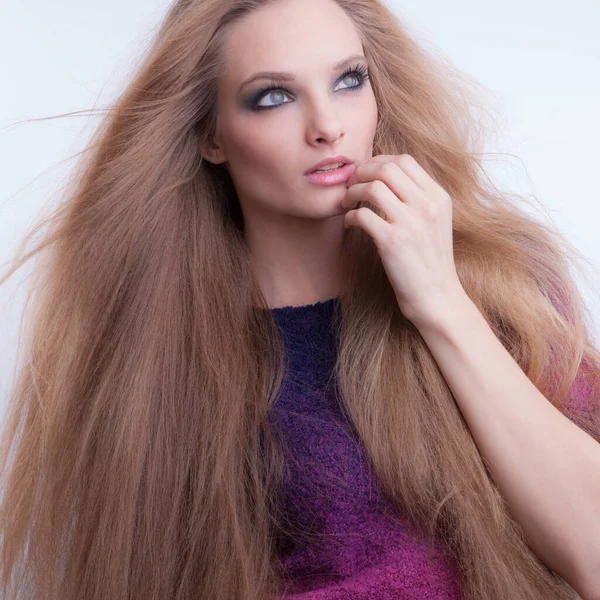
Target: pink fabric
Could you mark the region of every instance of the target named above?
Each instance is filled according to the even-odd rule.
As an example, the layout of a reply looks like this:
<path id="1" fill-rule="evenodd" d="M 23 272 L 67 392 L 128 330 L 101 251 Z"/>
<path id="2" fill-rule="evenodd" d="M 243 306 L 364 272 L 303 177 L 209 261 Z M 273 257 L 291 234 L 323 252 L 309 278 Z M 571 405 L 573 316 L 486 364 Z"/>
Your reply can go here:
<path id="1" fill-rule="evenodd" d="M 581 411 L 587 412 L 590 411 L 590 407 L 591 399 L 590 395 L 593 388 L 589 378 L 590 376 L 589 371 L 586 365 L 582 364 L 576 377 L 572 384 L 569 392 L 570 398 L 569 406 Z"/>

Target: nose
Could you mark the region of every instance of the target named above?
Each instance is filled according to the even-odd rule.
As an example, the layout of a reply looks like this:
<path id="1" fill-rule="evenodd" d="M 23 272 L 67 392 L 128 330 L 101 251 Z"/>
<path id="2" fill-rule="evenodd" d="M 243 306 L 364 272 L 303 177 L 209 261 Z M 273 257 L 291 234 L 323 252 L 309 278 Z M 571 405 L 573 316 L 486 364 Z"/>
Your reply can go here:
<path id="1" fill-rule="evenodd" d="M 312 145 L 333 144 L 340 138 L 344 136 L 344 128 L 338 111 L 331 101 L 325 100 L 314 106 L 313 107 L 306 130 L 307 142 Z"/>

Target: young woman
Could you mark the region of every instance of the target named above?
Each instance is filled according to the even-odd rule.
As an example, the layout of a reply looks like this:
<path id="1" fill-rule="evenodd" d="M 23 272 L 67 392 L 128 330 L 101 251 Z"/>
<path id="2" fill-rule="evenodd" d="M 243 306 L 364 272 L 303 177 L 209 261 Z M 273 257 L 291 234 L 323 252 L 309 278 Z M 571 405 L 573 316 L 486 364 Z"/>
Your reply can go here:
<path id="1" fill-rule="evenodd" d="M 16 259 L 4 280 L 30 257 L 48 251 L 35 283 L 35 309 L 2 437 L 1 592 L 3 600 L 141 600 L 386 599 L 551 600 L 600 597 L 600 354 L 591 341 L 590 317 L 571 276 L 572 248 L 557 232 L 533 219 L 486 180 L 481 158 L 482 125 L 475 110 L 477 98 L 460 74 L 429 56 L 408 35 L 391 12 L 375 0 L 178 0 L 172 7 L 143 65 L 90 144 L 69 194 L 47 223 L 49 229 L 34 251 Z"/>

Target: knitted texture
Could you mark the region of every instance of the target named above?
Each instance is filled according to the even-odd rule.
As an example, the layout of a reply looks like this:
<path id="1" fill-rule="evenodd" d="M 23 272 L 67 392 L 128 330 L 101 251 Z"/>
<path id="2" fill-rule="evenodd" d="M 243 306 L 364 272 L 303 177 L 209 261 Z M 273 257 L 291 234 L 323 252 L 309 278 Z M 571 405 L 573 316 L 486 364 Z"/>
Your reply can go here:
<path id="1" fill-rule="evenodd" d="M 286 474 L 279 499 L 286 531 L 278 541 L 278 558 L 285 570 L 286 595 L 279 597 L 297 600 L 359 600 L 375 598 L 379 600 L 448 600 L 461 598 L 457 564 L 442 551 L 441 545 L 429 542 L 400 517 L 383 498 L 370 469 L 360 440 L 342 413 L 332 372 L 335 361 L 335 326 L 332 318 L 337 297 L 317 304 L 271 309 L 283 335 L 288 363 L 283 386 L 270 413 L 270 423 L 278 432 L 286 459 Z"/>
<path id="2" fill-rule="evenodd" d="M 297 600 L 455 600 L 461 598 L 458 563 L 442 550 L 441 544 L 430 542 L 402 518 L 383 497 L 370 468 L 361 442 L 343 413 L 332 372 L 336 356 L 335 313 L 338 297 L 304 306 L 275 308 L 271 311 L 283 335 L 288 363 L 282 388 L 270 413 L 270 422 L 281 441 L 286 459 L 286 474 L 278 500 L 287 533 L 278 533 L 278 558 L 285 571 L 286 594 L 279 597 Z M 569 393 L 573 407 L 584 412 L 590 409 L 586 401 L 592 391 L 583 365 Z"/>

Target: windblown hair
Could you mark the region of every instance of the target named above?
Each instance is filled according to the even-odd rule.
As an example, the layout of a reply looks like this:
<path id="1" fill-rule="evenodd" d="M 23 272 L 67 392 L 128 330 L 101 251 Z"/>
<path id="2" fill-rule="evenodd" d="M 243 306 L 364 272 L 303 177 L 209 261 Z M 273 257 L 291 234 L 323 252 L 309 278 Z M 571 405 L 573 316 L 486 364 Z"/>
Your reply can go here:
<path id="1" fill-rule="evenodd" d="M 285 592 L 273 542 L 283 523 L 275 501 L 283 466 L 280 443 L 266 419 L 282 382 L 285 364 L 281 336 L 253 274 L 237 195 L 227 170 L 200 158 L 216 127 L 216 85 L 224 67 L 223 40 L 229 26 L 267 3 L 263 0 L 179 0 L 172 5 L 132 81 L 110 110 L 85 151 L 62 202 L 30 232 L 0 284 L 32 257 L 46 251 L 35 271 L 26 306 L 34 298 L 16 378 L 11 387 L 0 456 L 2 476 L 0 590 L 3 600 L 264 600 Z M 524 372 L 553 405 L 600 442 L 600 353 L 591 341 L 592 317 L 577 288 L 572 269 L 582 257 L 562 235 L 520 208 L 517 195 L 502 193 L 487 178 L 483 166 L 484 127 L 473 82 L 412 39 L 391 11 L 375 0 L 337 0 L 356 25 L 370 63 L 370 78 L 380 114 L 372 154 L 411 154 L 452 197 L 455 262 L 462 285 Z M 465 600 L 555 600 L 580 597 L 532 552 L 485 464 L 449 388 L 416 327 L 402 316 L 372 239 L 359 228 L 349 228 L 343 242 L 343 291 L 336 314 L 340 324 L 335 371 L 344 408 L 365 446 L 369 460 L 388 500 L 428 536 L 439 538 L 459 563 Z M 582 384 L 589 390 L 586 409 L 571 403 Z M 44 227 L 44 237 L 28 252 L 26 242 Z"/>

